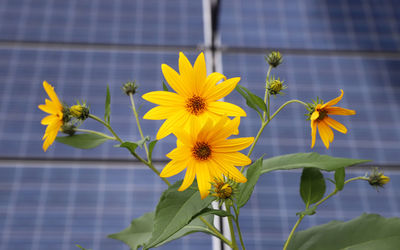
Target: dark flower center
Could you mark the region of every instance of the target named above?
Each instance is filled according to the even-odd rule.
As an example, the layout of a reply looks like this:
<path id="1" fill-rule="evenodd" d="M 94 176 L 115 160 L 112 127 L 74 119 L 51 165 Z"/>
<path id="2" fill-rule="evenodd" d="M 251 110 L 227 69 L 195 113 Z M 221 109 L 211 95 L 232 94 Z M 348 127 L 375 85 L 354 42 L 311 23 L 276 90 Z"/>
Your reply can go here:
<path id="1" fill-rule="evenodd" d="M 323 110 L 317 110 L 319 113 L 319 117 L 316 119 L 319 121 L 321 121 L 327 116 L 328 112 L 327 111 L 322 109 Z"/>
<path id="2" fill-rule="evenodd" d="M 188 99 L 185 107 L 190 113 L 195 115 L 199 115 L 205 111 L 206 109 L 206 104 L 205 100 L 202 97 L 195 95 L 194 96 Z"/>
<path id="3" fill-rule="evenodd" d="M 192 149 L 192 153 L 193 157 L 197 160 L 206 160 L 210 157 L 212 152 L 210 147 L 208 143 L 204 142 L 196 142 L 196 143 Z"/>

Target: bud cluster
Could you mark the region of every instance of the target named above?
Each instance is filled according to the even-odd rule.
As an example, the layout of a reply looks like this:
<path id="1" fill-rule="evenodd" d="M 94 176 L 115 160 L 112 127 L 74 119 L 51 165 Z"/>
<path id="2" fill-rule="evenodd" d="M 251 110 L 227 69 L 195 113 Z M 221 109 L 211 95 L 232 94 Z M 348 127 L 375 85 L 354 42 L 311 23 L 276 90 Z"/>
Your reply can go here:
<path id="1" fill-rule="evenodd" d="M 283 57 L 279 51 L 272 51 L 265 59 L 271 67 L 276 67 L 283 63 Z"/>
<path id="2" fill-rule="evenodd" d="M 125 94 L 129 95 L 132 94 L 132 95 L 136 93 L 138 86 L 136 83 L 136 81 L 132 81 L 134 82 L 128 82 L 124 84 L 122 88 Z"/>

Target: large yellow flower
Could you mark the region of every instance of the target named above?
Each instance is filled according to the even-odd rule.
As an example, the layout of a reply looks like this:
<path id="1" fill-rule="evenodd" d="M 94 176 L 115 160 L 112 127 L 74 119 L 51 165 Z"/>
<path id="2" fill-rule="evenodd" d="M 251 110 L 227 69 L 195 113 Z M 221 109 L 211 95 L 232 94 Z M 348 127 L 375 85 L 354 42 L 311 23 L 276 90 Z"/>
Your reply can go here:
<path id="1" fill-rule="evenodd" d="M 162 66 L 162 71 L 165 78 L 168 83 L 176 93 L 165 91 L 156 91 L 144 94 L 143 98 L 148 101 L 160 105 L 150 110 L 144 115 L 144 119 L 157 120 L 167 119 L 160 128 L 157 134 L 157 139 L 161 139 L 172 133 L 175 128 L 181 129 L 189 124 L 196 123 L 204 124 L 210 118 L 213 120 L 218 119 L 221 115 L 234 116 L 246 116 L 244 110 L 234 104 L 223 102 L 218 100 L 228 95 L 236 86 L 240 79 L 239 77 L 228 79 L 222 74 L 215 72 L 207 76 L 204 54 L 200 53 L 193 67 L 184 54 L 181 52 L 179 58 L 179 74 L 173 69 L 164 63 Z M 219 84 L 216 84 L 223 79 L 225 80 Z"/>
<path id="2" fill-rule="evenodd" d="M 174 133 L 177 138 L 177 147 L 167 154 L 168 158 L 172 159 L 164 168 L 159 176 L 164 177 L 169 177 L 177 174 L 186 168 L 186 173 L 182 184 L 178 190 L 181 191 L 187 189 L 193 182 L 196 175 L 198 186 L 202 199 L 208 196 L 211 185 L 215 178 L 220 178 L 224 175 L 237 182 L 246 182 L 247 180 L 239 170 L 234 166 L 245 166 L 251 163 L 250 159 L 239 151 L 251 145 L 254 140 L 254 137 L 227 139 L 230 135 L 236 133 L 241 119 L 237 116 L 233 121 L 223 115 L 214 123 L 209 118 L 203 126 L 195 123 L 187 130 L 175 130 Z"/>
<path id="3" fill-rule="evenodd" d="M 43 149 L 45 152 L 48 148 L 54 141 L 60 129 L 63 124 L 63 106 L 60 102 L 55 92 L 53 87 L 44 80 L 43 86 L 48 95 L 51 99 L 46 99 L 44 105 L 39 105 L 38 108 L 45 112 L 50 114 L 42 119 L 41 122 L 42 125 L 47 125 L 44 135 L 42 139 L 44 141 L 43 145 Z"/>
<path id="4" fill-rule="evenodd" d="M 312 139 L 311 148 L 313 148 L 315 144 L 316 132 L 318 127 L 319 134 L 326 148 L 329 149 L 329 143 L 333 141 L 334 137 L 333 131 L 332 131 L 331 127 L 340 132 L 346 134 L 348 129 L 342 124 L 331 118 L 330 115 L 353 115 L 357 113 L 353 110 L 351 110 L 339 107 L 332 107 L 335 105 L 342 99 L 343 95 L 343 90 L 341 90 L 341 95 L 338 97 L 324 104 L 320 104 L 320 103 L 316 105 L 314 111 L 311 115 L 311 119 Z"/>

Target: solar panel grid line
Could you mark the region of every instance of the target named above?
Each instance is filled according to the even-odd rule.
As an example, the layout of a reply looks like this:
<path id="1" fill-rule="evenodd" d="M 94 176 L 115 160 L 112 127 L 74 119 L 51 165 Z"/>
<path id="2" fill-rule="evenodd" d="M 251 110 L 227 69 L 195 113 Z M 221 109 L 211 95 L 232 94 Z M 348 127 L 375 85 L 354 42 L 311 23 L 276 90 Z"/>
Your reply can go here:
<path id="1" fill-rule="evenodd" d="M 32 241 L 32 250 L 39 250 L 39 243 L 41 239 L 43 221 L 43 217 L 45 208 L 46 198 L 47 200 L 48 182 L 49 174 L 50 170 L 45 168 L 42 181 L 40 189 L 40 193 L 39 197 L 38 206 L 36 209 L 36 213 L 33 232 Z"/>
<path id="2" fill-rule="evenodd" d="M 72 174 L 71 175 L 71 180 L 69 184 L 68 190 L 68 194 L 66 210 L 65 215 L 66 213 L 65 226 L 65 227 L 62 238 L 62 250 L 67 250 L 71 247 L 70 246 L 72 227 L 72 220 L 74 213 L 76 204 L 75 204 L 77 189 L 76 181 L 78 176 L 78 170 L 79 169 L 75 168 L 71 170 Z"/>
<path id="3" fill-rule="evenodd" d="M 288 219 L 288 215 L 287 206 L 285 198 L 286 187 L 283 183 L 283 177 L 280 172 L 277 172 L 276 177 L 276 190 L 278 197 L 279 217 L 280 215 L 281 233 L 282 233 L 281 237 L 280 237 L 282 241 L 286 241 L 288 234 L 289 236 L 290 227 Z"/>
<path id="4" fill-rule="evenodd" d="M 102 233 L 102 221 L 104 217 L 103 211 L 106 204 L 104 202 L 104 192 L 98 192 L 97 195 L 97 202 L 96 207 L 94 212 L 95 214 L 94 233 L 93 246 L 92 244 L 93 249 L 100 249 L 100 245 L 101 245 L 100 241 L 104 236 Z M 106 170 L 102 169 L 98 171 L 100 171 L 99 184 L 98 186 L 101 188 L 106 189 L 105 182 L 105 171 Z"/>
<path id="5" fill-rule="evenodd" d="M 371 7 L 370 5 L 364 2 L 362 5 L 363 12 L 366 13 L 366 22 L 368 26 L 370 32 L 370 36 L 374 45 L 373 46 L 379 50 L 381 50 L 382 49 L 380 44 L 378 34 L 377 34 L 373 19 Z"/>

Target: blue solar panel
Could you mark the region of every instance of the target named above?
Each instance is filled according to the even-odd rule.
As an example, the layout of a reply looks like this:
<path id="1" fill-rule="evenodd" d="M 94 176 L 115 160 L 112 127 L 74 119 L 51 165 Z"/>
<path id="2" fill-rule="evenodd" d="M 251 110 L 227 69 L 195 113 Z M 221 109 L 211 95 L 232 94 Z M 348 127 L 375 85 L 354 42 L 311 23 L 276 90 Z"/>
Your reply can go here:
<path id="1" fill-rule="evenodd" d="M 244 2 L 239 0 L 227 1 L 223 0 L 221 8 L 221 29 L 222 44 L 228 46 L 299 49 L 357 50 L 388 51 L 400 51 L 400 2 L 395 0 L 381 1 L 370 0 L 364 1 L 342 0 L 338 1 L 298 0 L 269 1 L 257 0 L 252 0 Z"/>
<path id="2" fill-rule="evenodd" d="M 0 166 L 0 250 L 5 249 L 74 249 L 75 243 L 93 249 L 128 249 L 120 242 L 105 237 L 109 234 L 117 232 L 128 226 L 131 219 L 138 217 L 154 208 L 165 185 L 154 175 L 147 170 L 140 168 L 133 169 L 128 166 L 109 168 L 105 165 L 88 165 L 84 167 L 74 164 L 45 167 L 18 164 L 14 166 Z M 241 211 L 241 226 L 248 249 L 280 249 L 296 219 L 295 213 L 301 211 L 304 207 L 298 193 L 300 171 L 274 172 L 262 176 L 249 203 Z M 391 182 L 378 193 L 365 182 L 347 184 L 345 190 L 320 207 L 316 215 L 305 218 L 299 229 L 304 229 L 314 225 L 322 224 L 334 219 L 346 220 L 359 216 L 362 212 L 379 213 L 385 216 L 400 216 L 400 198 L 395 191 L 400 187 L 400 174 L 393 171 L 385 171 L 385 175 L 391 176 Z M 170 243 L 160 249 L 194 249 L 211 249 L 211 237 L 199 233 Z M 363 171 L 353 169 L 348 177 L 364 175 Z"/>
<path id="3" fill-rule="evenodd" d="M 162 89 L 162 79 L 161 64 L 166 63 L 177 69 L 178 53 L 174 52 L 166 53 L 154 53 L 119 51 L 79 50 L 15 49 L 0 49 L 0 68 L 5 71 L 0 76 L 2 84 L 0 112 L 0 157 L 34 157 L 61 158 L 131 159 L 128 150 L 111 147 L 117 143 L 111 142 L 92 150 L 78 150 L 56 142 L 45 154 L 41 148 L 41 138 L 46 127 L 39 123 L 46 114 L 37 108 L 38 104 L 43 104 L 47 96 L 42 86 L 42 81 L 46 80 L 55 87 L 56 92 L 61 100 L 70 105 L 74 104 L 78 100 L 87 100 L 92 113 L 100 117 L 104 117 L 104 109 L 106 86 L 110 85 L 111 99 L 111 124 L 115 131 L 125 140 L 136 141 L 140 139 L 130 105 L 129 99 L 121 90 L 122 84 L 130 80 L 137 80 L 139 87 L 139 91 L 136 97 L 136 104 L 140 109 L 141 116 L 155 105 L 145 101 L 140 97 L 143 93 Z M 165 154 L 175 146 L 175 140 L 172 135 L 161 142 L 154 152 L 154 159 L 164 159 Z M 144 120 L 142 124 L 145 134 L 150 136 L 154 139 L 161 122 Z M 108 133 L 104 127 L 89 119 L 82 127 Z M 186 53 L 192 62 L 197 54 Z"/>
<path id="4" fill-rule="evenodd" d="M 255 156 L 261 156 L 264 152 L 268 156 L 272 156 L 289 153 L 316 151 L 322 153 L 345 157 L 372 159 L 375 163 L 386 164 L 395 164 L 399 162 L 400 142 L 400 119 L 396 114 L 400 114 L 400 89 L 397 83 L 400 81 L 400 74 L 397 69 L 400 65 L 400 60 L 380 58 L 373 59 L 362 57 L 285 55 L 284 64 L 278 67 L 277 75 L 289 86 L 285 91 L 286 95 L 270 99 L 274 111 L 287 100 L 296 99 L 308 102 L 319 97 L 327 101 L 340 95 L 339 89 L 344 89 L 344 96 L 338 106 L 356 110 L 356 116 L 333 117 L 344 124 L 349 130 L 346 135 L 336 132 L 334 141 L 328 151 L 318 138 L 315 150 L 310 149 L 311 139 L 310 122 L 305 119 L 306 110 L 301 104 L 291 104 L 285 109 L 268 125 L 255 151 Z M 223 58 L 224 72 L 227 76 L 242 76 L 241 84 L 249 88 L 256 93 L 264 93 L 265 80 L 267 68 L 263 55 L 235 54 L 224 54 Z M 254 136 L 260 125 L 259 118 L 255 111 L 246 108 L 249 117 L 243 118 L 240 129 L 241 135 Z M 228 96 L 225 100 L 237 103 L 244 107 L 246 101 L 235 93 Z"/>
<path id="5" fill-rule="evenodd" d="M 146 0 L 128 1 L 123 0 L 111 1 L 106 0 L 96 1 L 79 1 L 75 0 L 65 1 L 37 0 L 33 1 L 19 0 L 0 0 L 0 40 L 13 41 L 47 42 L 84 43 L 117 44 L 176 45 L 198 45 L 203 43 L 202 2 L 198 1 L 175 0 L 169 1 Z"/>

